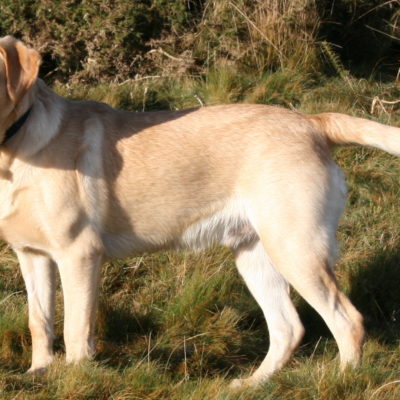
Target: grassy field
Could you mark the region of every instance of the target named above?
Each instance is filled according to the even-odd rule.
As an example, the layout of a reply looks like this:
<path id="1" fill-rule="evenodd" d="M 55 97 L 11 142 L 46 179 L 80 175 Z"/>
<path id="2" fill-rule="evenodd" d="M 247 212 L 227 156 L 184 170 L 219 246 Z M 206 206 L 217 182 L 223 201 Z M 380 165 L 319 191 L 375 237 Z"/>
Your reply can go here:
<path id="1" fill-rule="evenodd" d="M 259 388 L 233 391 L 227 387 L 232 379 L 250 374 L 268 351 L 268 332 L 261 312 L 236 272 L 230 251 L 215 247 L 203 253 L 162 253 L 142 255 L 106 264 L 103 270 L 97 328 L 97 354 L 95 360 L 76 366 L 67 366 L 64 361 L 62 296 L 60 287 L 57 296 L 56 335 L 56 361 L 43 376 L 24 375 L 30 364 L 31 346 L 27 320 L 26 292 L 16 259 L 9 247 L 0 241 L 0 400 L 24 399 L 205 400 L 310 400 L 398 400 L 400 396 L 400 167 L 400 160 L 376 150 L 348 147 L 334 150 L 334 157 L 345 172 L 349 188 L 348 203 L 337 234 L 342 248 L 337 265 L 337 275 L 341 286 L 364 316 L 367 333 L 364 358 L 360 368 L 339 373 L 336 345 L 320 317 L 293 292 L 293 297 L 307 332 L 295 356 L 284 369 Z M 183 108 L 237 102 L 281 105 L 303 112 L 342 112 L 400 126 L 400 79 L 398 43 L 400 25 L 399 0 L 338 0 L 334 2 L 309 0 L 117 0 L 64 0 L 2 0 L 0 7 L 0 35 L 13 34 L 40 51 L 43 57 L 41 76 L 61 95 L 71 98 L 99 100 L 115 107 L 139 111 Z"/>
<path id="2" fill-rule="evenodd" d="M 348 147 L 335 150 L 334 156 L 346 173 L 349 190 L 349 200 L 338 234 L 341 245 L 341 255 L 337 265 L 337 273 L 341 285 L 364 316 L 367 333 L 364 358 L 360 368 L 340 373 L 338 369 L 337 348 L 330 334 L 319 316 L 293 292 L 295 301 L 306 329 L 306 335 L 293 360 L 280 372 L 259 388 L 234 391 L 227 388 L 231 378 L 249 375 L 262 359 L 268 348 L 268 334 L 262 314 L 236 272 L 230 252 L 222 247 L 196 254 L 170 252 L 139 256 L 106 264 L 103 269 L 102 288 L 98 318 L 96 360 L 75 367 L 66 366 L 63 360 L 62 319 L 62 299 L 60 289 L 57 298 L 56 338 L 57 360 L 43 377 L 23 374 L 30 362 L 30 337 L 27 325 L 26 293 L 15 257 L 5 243 L 0 247 L 0 399 L 236 399 L 317 399 L 392 400 L 400 398 L 400 293 L 399 288 L 400 266 L 399 160 L 376 150 Z M 119 84 L 93 86 L 73 85 L 55 85 L 57 92 L 72 98 L 90 98 L 128 109 L 182 108 L 196 105 L 235 102 L 283 103 L 302 112 L 343 111 L 400 126 L 400 118 L 395 105 L 382 102 L 398 98 L 399 88 L 397 82 L 385 84 L 348 77 L 335 77 L 319 80 L 282 72 L 271 73 L 257 78 L 234 74 L 231 66 L 211 72 L 205 79 L 191 78 L 134 80 Z"/>

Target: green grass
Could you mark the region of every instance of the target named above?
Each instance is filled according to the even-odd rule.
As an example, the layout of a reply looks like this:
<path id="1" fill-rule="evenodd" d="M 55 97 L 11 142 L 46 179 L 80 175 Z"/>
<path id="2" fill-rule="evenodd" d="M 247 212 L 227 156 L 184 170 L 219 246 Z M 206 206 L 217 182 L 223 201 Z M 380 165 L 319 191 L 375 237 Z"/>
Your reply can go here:
<path id="1" fill-rule="evenodd" d="M 259 388 L 233 391 L 227 387 L 232 378 L 249 375 L 260 362 L 268 349 L 267 329 L 261 312 L 236 272 L 231 253 L 219 247 L 197 254 L 167 252 L 124 259 L 104 265 L 98 319 L 96 360 L 76 366 L 66 366 L 63 360 L 62 321 L 62 302 L 60 290 L 57 297 L 56 342 L 57 359 L 46 374 L 32 377 L 24 374 L 30 363 L 30 337 L 27 325 L 26 295 L 15 257 L 4 243 L 0 248 L 0 399 L 178 399 L 305 400 L 311 399 L 394 400 L 400 398 L 400 293 L 399 289 L 400 263 L 399 160 L 376 150 L 348 147 L 336 150 L 334 156 L 346 173 L 349 187 L 349 201 L 338 232 L 342 252 L 337 265 L 337 274 L 341 285 L 364 316 L 367 333 L 364 358 L 360 368 L 339 373 L 336 345 L 320 317 L 294 293 L 293 297 L 306 328 L 306 336 L 295 356 L 284 369 Z M 232 66 L 225 65 L 203 78 L 192 77 L 133 80 L 125 83 L 87 87 L 81 85 L 55 86 L 58 92 L 68 97 L 101 100 L 117 107 L 137 110 L 172 109 L 237 101 L 280 104 L 307 112 L 342 111 L 400 125 L 400 118 L 394 105 L 379 106 L 369 115 L 374 96 L 389 100 L 399 96 L 398 84 L 383 84 L 354 79 L 332 78 L 281 71 L 257 76 L 237 74 Z"/>

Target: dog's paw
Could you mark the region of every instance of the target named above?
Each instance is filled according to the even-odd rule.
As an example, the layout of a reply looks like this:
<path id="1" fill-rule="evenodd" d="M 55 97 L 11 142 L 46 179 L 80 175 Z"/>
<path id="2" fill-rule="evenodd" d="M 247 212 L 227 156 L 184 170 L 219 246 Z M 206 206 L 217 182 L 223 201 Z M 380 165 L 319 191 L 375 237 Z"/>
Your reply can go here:
<path id="1" fill-rule="evenodd" d="M 243 387 L 243 379 L 234 379 L 230 382 L 229 387 L 231 389 L 238 389 L 242 387 Z"/>
<path id="2" fill-rule="evenodd" d="M 47 367 L 30 367 L 26 372 L 26 374 L 31 375 L 42 375 L 47 371 Z"/>
<path id="3" fill-rule="evenodd" d="M 249 387 L 253 387 L 257 385 L 257 383 L 254 379 L 250 378 L 245 378 L 247 379 L 236 379 L 232 380 L 228 387 L 231 389 L 237 389 Z"/>

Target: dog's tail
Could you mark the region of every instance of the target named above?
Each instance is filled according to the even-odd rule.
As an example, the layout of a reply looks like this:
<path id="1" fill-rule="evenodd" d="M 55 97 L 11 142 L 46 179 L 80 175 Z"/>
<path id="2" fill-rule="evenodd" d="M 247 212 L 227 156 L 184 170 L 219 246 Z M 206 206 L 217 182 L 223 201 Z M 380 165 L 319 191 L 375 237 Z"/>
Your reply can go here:
<path id="1" fill-rule="evenodd" d="M 329 140 L 334 144 L 357 144 L 375 147 L 385 151 L 394 155 L 400 156 L 400 128 L 393 127 L 368 120 L 337 113 L 324 113 L 322 114 L 310 115 L 306 117 L 321 131 L 324 132 Z"/>

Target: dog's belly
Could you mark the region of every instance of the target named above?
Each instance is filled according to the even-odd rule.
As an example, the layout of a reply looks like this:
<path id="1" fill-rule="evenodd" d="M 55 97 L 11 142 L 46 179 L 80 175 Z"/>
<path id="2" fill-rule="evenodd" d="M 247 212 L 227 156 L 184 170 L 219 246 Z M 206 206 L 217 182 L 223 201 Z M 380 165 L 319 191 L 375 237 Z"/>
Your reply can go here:
<path id="1" fill-rule="evenodd" d="M 258 240 L 258 237 L 253 227 L 245 214 L 234 210 L 225 208 L 215 213 L 192 224 L 186 228 L 180 236 L 177 245 L 178 248 L 194 250 L 200 250 L 214 245 L 219 244 L 232 248 L 237 248 L 243 245 L 249 244 Z"/>
<path id="2" fill-rule="evenodd" d="M 219 210 L 185 224 L 172 224 L 168 226 L 151 221 L 146 225 L 143 220 L 135 224 L 141 228 L 136 230 L 121 232 L 104 232 L 102 236 L 103 243 L 106 253 L 109 258 L 119 257 L 133 253 L 148 252 L 169 249 L 185 249 L 197 251 L 219 244 L 234 249 L 244 245 L 249 245 L 258 241 L 258 236 L 242 207 L 229 203 Z M 164 219 L 160 218 L 160 222 Z"/>

